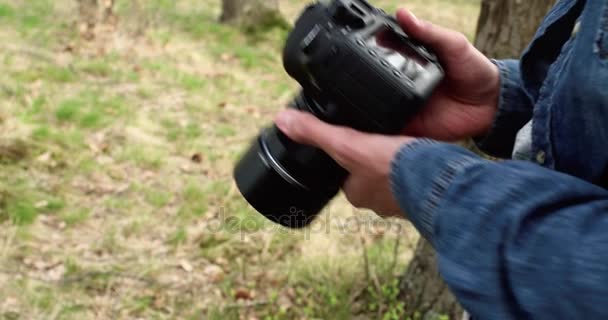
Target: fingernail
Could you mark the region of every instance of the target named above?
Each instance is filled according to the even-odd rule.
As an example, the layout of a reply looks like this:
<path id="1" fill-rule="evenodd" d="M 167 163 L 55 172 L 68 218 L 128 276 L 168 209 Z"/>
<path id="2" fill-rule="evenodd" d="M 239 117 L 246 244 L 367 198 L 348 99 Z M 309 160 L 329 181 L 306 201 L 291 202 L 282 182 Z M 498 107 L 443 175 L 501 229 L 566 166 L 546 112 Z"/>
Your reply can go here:
<path id="1" fill-rule="evenodd" d="M 291 130 L 293 122 L 293 114 L 289 110 L 285 110 L 281 112 L 280 112 L 275 119 L 275 123 L 283 132 L 287 133 Z"/>
<path id="2" fill-rule="evenodd" d="M 418 25 L 419 24 L 419 20 L 418 19 L 414 13 L 408 10 L 407 11 L 411 18 L 414 23 L 414 24 Z"/>
<path id="3" fill-rule="evenodd" d="M 417 17 L 413 12 L 409 11 L 408 11 L 412 18 L 415 22 L 418 22 L 418 18 Z"/>

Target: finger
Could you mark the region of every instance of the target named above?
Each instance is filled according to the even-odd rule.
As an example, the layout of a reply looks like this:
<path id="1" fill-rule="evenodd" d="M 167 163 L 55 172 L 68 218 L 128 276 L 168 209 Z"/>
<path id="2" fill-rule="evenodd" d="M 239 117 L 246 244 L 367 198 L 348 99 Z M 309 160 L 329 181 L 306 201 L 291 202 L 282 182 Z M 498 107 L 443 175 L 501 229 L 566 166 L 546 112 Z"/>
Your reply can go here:
<path id="1" fill-rule="evenodd" d="M 327 153 L 343 167 L 347 170 L 351 172 L 357 169 L 360 163 L 365 162 L 364 158 L 366 155 L 364 151 L 368 139 L 366 139 L 368 135 L 346 127 L 336 126 L 325 123 L 308 113 L 288 109 L 280 113 L 275 119 L 275 123 L 280 130 L 293 140 L 297 142 L 314 146 L 323 150 Z"/>
<path id="2" fill-rule="evenodd" d="M 449 61 L 463 52 L 470 46 L 468 39 L 461 33 L 445 28 L 433 24 L 419 19 L 410 11 L 405 9 L 399 9 L 397 12 L 397 20 L 403 29 L 413 38 L 432 48 L 438 56 L 441 61 Z"/>

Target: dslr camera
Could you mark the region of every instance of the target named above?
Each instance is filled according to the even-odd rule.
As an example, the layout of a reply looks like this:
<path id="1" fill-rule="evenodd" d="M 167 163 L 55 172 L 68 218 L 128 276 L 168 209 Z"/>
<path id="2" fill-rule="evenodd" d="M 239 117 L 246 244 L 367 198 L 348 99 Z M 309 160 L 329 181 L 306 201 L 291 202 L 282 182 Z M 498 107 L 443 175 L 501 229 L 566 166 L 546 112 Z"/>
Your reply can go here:
<path id="1" fill-rule="evenodd" d="M 287 40 L 283 54 L 284 67 L 288 74 L 301 85 L 302 90 L 288 107 L 311 113 L 327 123 L 350 127 L 360 131 L 383 134 L 398 134 L 420 109 L 443 78 L 444 73 L 434 54 L 408 36 L 393 18 L 364 0 L 331 0 L 317 2 L 308 6 L 297 20 Z M 235 167 L 234 176 L 238 188 L 246 200 L 259 212 L 269 219 L 289 228 L 302 228 L 310 224 L 319 213 L 338 192 L 348 176 L 348 172 L 321 150 L 292 141 L 274 125 L 262 131 Z"/>

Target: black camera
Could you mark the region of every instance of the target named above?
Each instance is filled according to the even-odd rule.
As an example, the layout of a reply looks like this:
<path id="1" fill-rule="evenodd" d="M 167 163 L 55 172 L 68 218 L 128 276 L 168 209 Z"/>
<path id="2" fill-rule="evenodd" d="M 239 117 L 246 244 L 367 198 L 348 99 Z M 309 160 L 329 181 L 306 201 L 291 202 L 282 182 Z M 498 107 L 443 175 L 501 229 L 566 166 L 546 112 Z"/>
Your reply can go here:
<path id="1" fill-rule="evenodd" d="M 288 38 L 283 55 L 284 66 L 289 75 L 301 84 L 302 90 L 289 107 L 308 112 L 329 123 L 350 127 L 365 132 L 396 135 L 419 110 L 443 78 L 444 73 L 435 56 L 407 35 L 392 17 L 364 0 L 333 0 L 318 2 L 307 7 L 298 19 Z M 296 143 L 283 134 L 275 125 L 264 130 L 236 166 L 234 176 L 240 192 L 254 208 L 272 221 L 291 228 L 301 228 L 307 226 L 337 193 L 349 174 L 321 150 Z"/>

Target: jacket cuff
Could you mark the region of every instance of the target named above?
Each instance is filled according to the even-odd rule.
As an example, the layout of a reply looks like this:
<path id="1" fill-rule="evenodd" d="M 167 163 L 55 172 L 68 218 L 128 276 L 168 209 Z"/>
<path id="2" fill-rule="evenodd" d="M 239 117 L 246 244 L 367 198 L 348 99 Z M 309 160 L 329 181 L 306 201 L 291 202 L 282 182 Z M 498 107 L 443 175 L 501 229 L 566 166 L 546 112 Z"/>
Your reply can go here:
<path id="1" fill-rule="evenodd" d="M 490 155 L 501 158 L 510 158 L 512 153 L 517 133 L 532 117 L 533 111 L 533 106 L 530 99 L 522 87 L 519 66 L 519 60 L 491 60 L 500 70 L 501 83 L 497 114 L 490 131 L 486 136 L 474 138 L 474 140 L 479 149 Z"/>
<path id="2" fill-rule="evenodd" d="M 473 153 L 459 146 L 443 143 L 428 139 L 420 139 L 412 143 L 404 145 L 399 151 L 392 162 L 391 173 L 391 185 L 392 191 L 401 208 L 420 233 L 425 238 L 434 246 L 439 234 L 435 227 L 436 213 L 451 183 L 455 177 L 469 166 L 486 161 Z"/>

